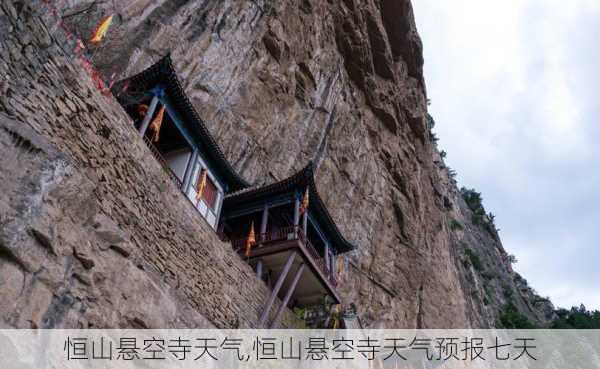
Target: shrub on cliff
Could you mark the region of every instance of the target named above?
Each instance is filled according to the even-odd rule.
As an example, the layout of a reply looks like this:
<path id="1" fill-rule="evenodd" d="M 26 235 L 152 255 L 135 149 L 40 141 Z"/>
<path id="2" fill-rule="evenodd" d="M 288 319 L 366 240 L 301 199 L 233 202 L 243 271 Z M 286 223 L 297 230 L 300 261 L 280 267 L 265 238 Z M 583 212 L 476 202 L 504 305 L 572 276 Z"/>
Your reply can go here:
<path id="1" fill-rule="evenodd" d="M 521 314 L 513 303 L 507 303 L 503 308 L 500 313 L 496 326 L 501 329 L 533 329 L 537 326 L 529 320 L 525 315 Z"/>
<path id="2" fill-rule="evenodd" d="M 583 304 L 578 308 L 574 306 L 571 310 L 563 309 L 559 309 L 555 311 L 557 318 L 552 323 L 551 328 L 558 329 L 600 329 L 600 311 L 588 311 Z"/>
<path id="3" fill-rule="evenodd" d="M 475 225 L 480 226 L 487 230 L 494 238 L 498 239 L 498 231 L 495 225 L 495 216 L 491 213 L 487 214 L 485 209 L 483 206 L 481 193 L 476 191 L 475 189 L 468 189 L 462 186 L 461 190 L 461 194 L 468 207 L 472 212 L 472 223 Z"/>
<path id="4" fill-rule="evenodd" d="M 478 254 L 474 251 L 468 248 L 464 250 L 465 258 L 465 266 L 472 265 L 477 271 L 481 271 L 483 270 L 483 266 Z"/>

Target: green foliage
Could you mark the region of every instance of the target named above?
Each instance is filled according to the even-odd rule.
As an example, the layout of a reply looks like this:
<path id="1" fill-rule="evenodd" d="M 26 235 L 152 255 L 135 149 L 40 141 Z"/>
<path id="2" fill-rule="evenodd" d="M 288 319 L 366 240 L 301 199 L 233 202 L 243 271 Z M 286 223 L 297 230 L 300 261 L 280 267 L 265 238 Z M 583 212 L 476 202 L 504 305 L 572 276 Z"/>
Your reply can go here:
<path id="1" fill-rule="evenodd" d="M 306 309 L 305 307 L 295 307 L 293 308 L 293 312 L 299 319 L 303 320 L 305 319 Z"/>
<path id="2" fill-rule="evenodd" d="M 496 278 L 496 274 L 492 272 L 484 272 L 483 274 L 482 272 L 482 277 L 488 281 L 490 281 Z"/>
<path id="3" fill-rule="evenodd" d="M 518 260 L 515 255 L 511 254 L 509 254 L 508 256 L 508 260 L 511 264 L 515 264 L 519 261 Z"/>
<path id="4" fill-rule="evenodd" d="M 504 284 L 503 287 L 503 293 L 504 297 L 508 300 L 511 300 L 513 296 L 514 293 L 513 290 L 508 284 Z"/>
<path id="5" fill-rule="evenodd" d="M 427 128 L 428 130 L 432 130 L 435 126 L 435 121 L 433 117 L 428 113 L 427 114 L 426 118 L 427 122 Z"/>
<path id="6" fill-rule="evenodd" d="M 555 311 L 557 318 L 551 323 L 551 328 L 556 329 L 600 329 L 600 311 L 588 311 L 583 304 L 578 308 L 574 306 L 571 310 L 563 309 L 559 309 Z"/>
<path id="7" fill-rule="evenodd" d="M 493 286 L 486 284 L 484 286 L 485 296 L 483 301 L 486 306 L 490 304 L 494 301 L 494 290 Z"/>
<path id="8" fill-rule="evenodd" d="M 513 303 L 507 303 L 503 308 L 500 313 L 499 319 L 496 324 L 496 328 L 505 329 L 533 329 L 537 326 L 529 320 L 525 315 L 521 314 Z"/>
<path id="9" fill-rule="evenodd" d="M 472 265 L 477 271 L 481 271 L 483 270 L 483 266 L 478 254 L 474 251 L 468 248 L 464 250 L 466 265 Z"/>
<path id="10" fill-rule="evenodd" d="M 462 224 L 457 220 L 452 218 L 449 225 L 451 230 L 454 231 L 459 230 L 463 230 L 464 228 Z"/>
<path id="11" fill-rule="evenodd" d="M 440 153 L 440 157 L 443 159 L 447 157 L 447 152 L 444 150 L 443 149 Z"/>
<path id="12" fill-rule="evenodd" d="M 474 189 L 468 189 L 462 186 L 461 190 L 461 194 L 467 205 L 472 212 L 472 223 L 475 225 L 480 226 L 487 230 L 494 238 L 498 238 L 498 231 L 495 225 L 495 215 L 491 213 L 487 214 L 485 208 L 483 207 L 481 194 Z"/>

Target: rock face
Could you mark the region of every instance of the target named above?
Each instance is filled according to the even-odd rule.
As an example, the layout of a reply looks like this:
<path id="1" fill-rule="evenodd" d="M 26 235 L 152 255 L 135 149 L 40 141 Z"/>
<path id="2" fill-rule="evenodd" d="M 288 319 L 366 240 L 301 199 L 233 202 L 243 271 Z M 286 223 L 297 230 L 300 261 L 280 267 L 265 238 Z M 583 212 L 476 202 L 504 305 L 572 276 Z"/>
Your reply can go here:
<path id="1" fill-rule="evenodd" d="M 438 328 L 494 326 L 503 306 L 511 301 L 526 316 L 541 323 L 550 317 L 551 305 L 539 298 L 514 274 L 497 235 L 472 222 L 472 216 L 434 144 L 428 128 L 422 52 L 409 0 L 280 1 L 190 0 L 186 1 L 134 0 L 101 3 L 71 0 L 56 9 L 67 27 L 85 41 L 100 18 L 110 13 L 117 16 L 106 40 L 99 46 L 87 45 L 93 62 L 103 75 L 121 78 L 138 72 L 169 52 L 191 99 L 235 167 L 247 180 L 259 184 L 285 178 L 313 159 L 317 165 L 317 185 L 341 231 L 359 248 L 348 258 L 340 288 L 346 304 L 355 303 L 362 326 Z M 164 286 L 145 273 L 136 282 L 156 285 L 156 296 L 168 295 L 172 313 L 180 306 L 190 306 L 218 326 L 236 326 L 230 316 L 243 313 L 235 306 L 223 314 L 196 294 L 216 293 L 223 301 L 241 302 L 236 282 L 225 270 L 219 286 L 201 287 L 202 281 L 173 282 L 189 268 L 197 271 L 208 262 L 196 256 L 192 264 L 181 264 L 179 257 L 162 255 L 161 241 L 177 247 L 195 241 L 199 250 L 226 249 L 215 237 L 181 234 L 192 228 L 190 215 L 179 215 L 174 207 L 165 214 L 152 210 L 176 198 L 165 182 L 123 197 L 141 171 L 130 161 L 143 156 L 143 144 L 134 140 L 134 135 L 114 100 L 98 102 L 96 94 L 68 80 L 80 66 L 58 51 L 57 20 L 48 15 L 39 19 L 29 14 L 48 5 L 3 0 L 3 23 L 12 36 L 2 42 L 0 73 L 7 76 L 8 93 L 0 101 L 0 110 L 29 126 L 86 171 L 94 172 L 94 179 L 70 179 L 61 191 L 89 186 L 59 212 L 91 211 L 62 227 L 77 229 L 76 248 L 54 250 L 61 229 L 53 229 L 53 217 L 45 217 L 45 227 L 30 226 L 22 214 L 6 227 L 10 237 L 28 237 L 26 241 L 9 243 L 35 249 L 37 261 L 25 266 L 8 251 L 1 254 L 13 272 L 1 271 L 19 291 L 22 272 L 33 278 L 43 260 L 69 255 L 69 268 L 77 267 L 83 280 L 96 268 L 112 271 L 111 262 L 98 261 L 93 252 L 111 256 L 136 272 L 135 254 L 164 274 Z M 58 165 L 50 158 L 26 161 L 32 170 L 15 181 L 19 187 L 53 171 L 42 166 Z M 221 251 L 215 257 L 240 268 L 242 275 L 252 275 L 233 254 Z M 102 321 L 109 326 L 135 324 L 135 313 Z M 63 295 L 55 288 L 20 299 L 56 299 Z M 92 192 L 99 209 L 97 216 L 80 196 Z M 36 208 L 28 194 L 21 193 L 23 212 Z M 31 107 L 46 99 L 53 99 L 41 116 Z M 178 298 L 171 289 L 179 283 L 191 284 Z M 163 193 L 159 205 L 147 200 L 154 192 Z M 36 60 L 32 53 L 46 46 L 44 60 Z M 197 324 L 199 318 L 191 314 L 179 324 Z M 28 81 L 47 85 L 27 93 Z M 152 320 L 156 326 L 167 324 L 168 315 Z M 118 242 L 122 231 L 130 232 L 131 241 Z M 145 221 L 145 212 L 167 217 Z M 19 208 L 14 201 L 5 201 L 10 212 Z M 50 212 L 59 205 L 50 203 L 41 207 Z M 470 254 L 476 254 L 481 262 L 474 266 Z M 23 317 L 9 323 L 24 327 Z M 116 144 L 132 145 L 112 152 Z M 86 246 L 104 243 L 93 251 Z"/>
<path id="2" fill-rule="evenodd" d="M 207 327 L 252 327 L 258 320 L 270 291 L 228 245 L 222 242 L 169 178 L 134 129 L 131 121 L 111 95 L 105 96 L 96 87 L 80 60 L 69 53 L 75 43 L 61 29 L 52 27 L 52 13 L 39 5 L 1 1 L 0 16 L 6 35 L 0 41 L 0 72 L 8 86 L 0 102 L 0 215 L 0 270 L 2 326 L 15 327 Z M 294 325 L 294 316 L 288 311 L 283 321 L 284 326 Z"/>

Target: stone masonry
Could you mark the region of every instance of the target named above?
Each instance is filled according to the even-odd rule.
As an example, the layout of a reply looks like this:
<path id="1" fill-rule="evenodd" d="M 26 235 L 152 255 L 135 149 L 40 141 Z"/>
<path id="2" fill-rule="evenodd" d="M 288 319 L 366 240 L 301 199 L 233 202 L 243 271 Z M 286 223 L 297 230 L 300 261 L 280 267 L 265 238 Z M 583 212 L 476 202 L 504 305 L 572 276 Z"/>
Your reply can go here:
<path id="1" fill-rule="evenodd" d="M 0 43 L 0 70 L 2 93 L 0 104 L 0 168 L 0 283 L 3 293 L 0 310 L 4 312 L 0 325 L 10 327 L 223 327 L 251 327 L 257 321 L 269 291 L 244 261 L 222 242 L 156 162 L 117 102 L 99 91 L 73 52 L 74 43 L 57 24 L 53 16 L 41 2 L 18 2 L 2 0 L 0 7 L 0 27 L 3 31 Z M 288 311 L 283 325 L 295 324 L 293 315 Z"/>

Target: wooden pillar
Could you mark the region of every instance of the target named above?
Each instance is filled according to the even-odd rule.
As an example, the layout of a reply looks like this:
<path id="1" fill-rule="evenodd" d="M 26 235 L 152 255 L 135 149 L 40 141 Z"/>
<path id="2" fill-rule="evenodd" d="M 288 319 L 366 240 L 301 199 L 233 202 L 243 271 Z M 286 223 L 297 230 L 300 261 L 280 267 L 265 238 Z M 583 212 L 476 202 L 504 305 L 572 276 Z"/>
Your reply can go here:
<path id="1" fill-rule="evenodd" d="M 296 228 L 299 224 L 299 217 L 300 205 L 300 201 L 296 196 L 294 204 L 294 216 L 293 218 L 294 224 L 293 224 Z"/>
<path id="2" fill-rule="evenodd" d="M 260 241 L 264 241 L 264 238 L 267 230 L 268 218 L 268 209 L 269 211 L 268 205 L 265 205 L 263 209 L 259 239 Z"/>
<path id="3" fill-rule="evenodd" d="M 263 327 L 265 323 L 271 308 L 277 296 L 290 269 L 297 254 L 297 251 L 293 251 L 288 258 L 280 274 L 268 300 L 262 313 L 257 326 L 259 329 Z"/>
<path id="4" fill-rule="evenodd" d="M 293 223 L 294 221 L 293 227 L 294 225 L 294 237 L 298 237 L 299 220 L 300 202 L 299 198 L 295 198 L 294 206 Z"/>
<path id="5" fill-rule="evenodd" d="M 159 101 L 158 95 L 154 95 L 152 99 L 149 107 L 147 111 L 139 128 L 139 129 L 140 134 L 143 138 L 145 134 L 148 127 L 153 116 Z"/>
<path id="6" fill-rule="evenodd" d="M 258 278 L 262 279 L 263 269 L 263 265 L 262 260 L 258 260 L 257 262 L 256 269 L 256 273 L 258 277 Z"/>
<path id="7" fill-rule="evenodd" d="M 192 178 L 191 178 L 195 164 L 197 160 L 198 154 L 198 149 L 194 148 L 187 164 L 184 176 L 183 185 L 182 183 L 184 193 L 186 193 L 187 195 L 187 191 L 192 180 Z"/>
<path id="8" fill-rule="evenodd" d="M 303 217 L 302 222 L 303 229 L 303 233 L 306 239 L 307 234 L 308 220 L 308 209 L 305 209 L 302 216 Z"/>
<path id="9" fill-rule="evenodd" d="M 281 305 L 278 310 L 273 321 L 270 326 L 270 328 L 274 328 L 278 324 L 281 317 L 291 298 L 300 279 L 302 274 L 305 267 L 305 263 L 301 263 L 288 290 Z"/>

